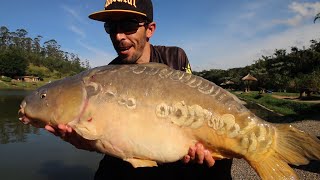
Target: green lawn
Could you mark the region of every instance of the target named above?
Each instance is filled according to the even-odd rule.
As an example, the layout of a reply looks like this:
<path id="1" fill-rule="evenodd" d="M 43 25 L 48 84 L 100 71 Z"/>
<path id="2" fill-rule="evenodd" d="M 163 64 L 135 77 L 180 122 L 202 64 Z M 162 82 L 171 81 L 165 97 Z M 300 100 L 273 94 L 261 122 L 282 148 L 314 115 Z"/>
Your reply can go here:
<path id="1" fill-rule="evenodd" d="M 48 79 L 44 79 L 44 81 L 34 82 L 26 82 L 18 81 L 10 82 L 0 81 L 0 89 L 35 89 L 44 85 L 52 81 L 54 81 L 55 80 Z"/>
<path id="2" fill-rule="evenodd" d="M 260 104 L 270 109 L 279 114 L 281 114 L 284 116 L 292 117 L 295 119 L 301 119 L 312 116 L 312 115 L 316 114 L 320 114 L 320 103 L 309 103 L 305 102 L 282 99 L 273 98 L 271 94 L 260 94 L 257 92 L 250 92 L 248 93 L 235 94 L 239 97 L 247 101 L 250 101 L 255 103 Z M 274 94 L 284 96 L 293 96 L 297 97 L 300 95 L 297 93 L 272 93 Z"/>

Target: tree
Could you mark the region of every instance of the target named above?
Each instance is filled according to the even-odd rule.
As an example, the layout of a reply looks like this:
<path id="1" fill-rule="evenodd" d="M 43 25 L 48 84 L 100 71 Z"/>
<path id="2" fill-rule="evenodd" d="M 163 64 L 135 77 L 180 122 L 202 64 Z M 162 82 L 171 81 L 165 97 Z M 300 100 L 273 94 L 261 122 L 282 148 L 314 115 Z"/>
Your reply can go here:
<path id="1" fill-rule="evenodd" d="M 12 77 L 21 75 L 25 75 L 25 74 L 27 67 L 27 62 L 24 55 L 19 51 L 15 50 L 9 50 L 4 53 L 0 54 L 0 74 L 3 75 L 7 76 L 12 78 Z"/>
<path id="2" fill-rule="evenodd" d="M 310 49 L 312 50 L 320 53 L 320 41 L 318 41 L 313 39 L 309 41 L 311 42 Z"/>
<path id="3" fill-rule="evenodd" d="M 274 54 L 276 57 L 277 58 L 283 57 L 286 56 L 286 50 L 284 49 L 276 49 L 274 53 Z"/>
<path id="4" fill-rule="evenodd" d="M 2 50 L 2 51 L 6 49 L 8 46 L 8 44 L 10 40 L 10 33 L 8 29 L 9 28 L 4 27 L 6 26 L 1 26 L 0 29 L 0 50 Z"/>
<path id="5" fill-rule="evenodd" d="M 63 77 L 68 76 L 72 74 L 76 74 L 84 70 L 89 67 L 88 61 L 84 63 L 77 55 L 60 50 L 60 46 L 57 41 L 53 39 L 46 41 L 41 45 L 42 36 L 38 35 L 37 37 L 33 38 L 27 36 L 28 32 L 24 29 L 18 29 L 14 32 L 10 32 L 8 28 L 4 26 L 0 26 L 0 74 L 9 76 L 22 75 L 28 73 L 35 74 L 35 73 L 44 75 L 44 74 L 41 68 L 43 67 L 49 69 L 46 75 L 54 74 L 58 74 L 60 78 Z M 37 66 L 33 69 L 26 71 L 26 67 L 30 64 Z M 38 67 L 40 69 L 38 72 Z"/>
<path id="6" fill-rule="evenodd" d="M 320 18 L 320 13 L 319 13 L 315 16 L 314 21 L 315 24 L 316 20 Z"/>
<path id="7" fill-rule="evenodd" d="M 12 47 L 14 47 L 20 49 L 24 49 L 25 45 L 25 41 L 26 35 L 29 33 L 26 30 L 22 29 L 17 29 L 16 32 L 12 32 L 11 34 L 12 38 Z"/>
<path id="8" fill-rule="evenodd" d="M 38 35 L 37 37 L 33 39 L 33 48 L 32 46 L 33 53 L 38 54 L 42 53 L 41 52 L 41 47 L 40 42 L 42 38 L 43 37 Z"/>
<path id="9" fill-rule="evenodd" d="M 51 40 L 44 42 L 44 48 L 46 53 L 46 57 L 50 56 L 53 57 L 58 57 L 56 58 L 62 57 L 63 59 L 63 55 L 60 56 L 60 46 L 57 42 L 56 40 L 52 39 Z"/>

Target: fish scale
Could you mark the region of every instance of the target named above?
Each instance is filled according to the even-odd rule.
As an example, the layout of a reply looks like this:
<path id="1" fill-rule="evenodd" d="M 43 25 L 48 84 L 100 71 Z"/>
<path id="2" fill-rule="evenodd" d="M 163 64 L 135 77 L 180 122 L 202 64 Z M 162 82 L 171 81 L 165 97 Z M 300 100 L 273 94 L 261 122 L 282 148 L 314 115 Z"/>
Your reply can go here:
<path id="1" fill-rule="evenodd" d="M 172 69 L 162 64 L 150 63 L 137 65 L 111 65 L 99 67 L 78 74 L 46 85 L 27 96 L 21 104 L 19 115 L 22 121 L 42 128 L 46 123 L 55 126 L 59 124 L 68 124 L 83 138 L 90 140 L 91 145 L 98 151 L 128 161 L 135 167 L 155 166 L 159 163 L 175 162 L 187 154 L 189 147 L 200 141 L 212 154 L 216 159 L 227 158 L 243 158 L 251 165 L 262 179 L 298 179 L 297 175 L 288 164 L 301 165 L 306 164 L 311 160 L 320 160 L 320 141 L 314 136 L 301 131 L 287 124 L 272 124 L 257 117 L 241 104 L 239 99 L 232 94 L 211 82 L 200 77 Z"/>

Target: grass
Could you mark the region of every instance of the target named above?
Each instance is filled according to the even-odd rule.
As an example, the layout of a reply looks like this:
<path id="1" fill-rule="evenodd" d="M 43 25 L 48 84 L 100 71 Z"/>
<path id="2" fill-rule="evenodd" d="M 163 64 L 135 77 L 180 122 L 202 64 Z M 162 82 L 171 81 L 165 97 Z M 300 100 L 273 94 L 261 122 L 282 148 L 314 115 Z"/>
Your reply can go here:
<path id="1" fill-rule="evenodd" d="M 0 81 L 0 87 L 7 88 L 11 86 L 6 83 L 7 82 Z"/>
<path id="2" fill-rule="evenodd" d="M 26 82 L 18 81 L 10 82 L 0 81 L 0 89 L 32 89 L 30 90 L 38 88 L 46 84 L 51 81 L 54 81 L 49 79 L 44 79 L 44 81 L 34 82 Z"/>
<path id="3" fill-rule="evenodd" d="M 1 83 L 0 86 L 1 89 L 35 89 L 47 83 L 41 82 L 37 82 L 33 83 L 29 82 L 15 82 L 13 83 Z"/>
<path id="4" fill-rule="evenodd" d="M 282 96 L 295 97 L 299 97 L 300 94 L 298 93 L 291 93 L 279 92 L 275 92 L 272 94 Z"/>
<path id="5" fill-rule="evenodd" d="M 310 103 L 294 101 L 291 100 L 279 99 L 272 97 L 271 94 L 260 94 L 257 92 L 249 92 L 251 93 L 247 93 L 237 94 L 237 96 L 247 101 L 250 101 L 255 103 L 260 104 L 272 110 L 276 113 L 280 114 L 287 117 L 293 118 L 294 120 L 303 119 L 311 116 L 316 114 L 320 114 L 320 103 Z M 291 93 L 281 93 L 282 96 L 292 96 L 294 95 Z M 296 94 L 293 96 L 297 96 L 297 94 Z M 279 94 L 277 93 L 277 95 L 281 95 Z"/>

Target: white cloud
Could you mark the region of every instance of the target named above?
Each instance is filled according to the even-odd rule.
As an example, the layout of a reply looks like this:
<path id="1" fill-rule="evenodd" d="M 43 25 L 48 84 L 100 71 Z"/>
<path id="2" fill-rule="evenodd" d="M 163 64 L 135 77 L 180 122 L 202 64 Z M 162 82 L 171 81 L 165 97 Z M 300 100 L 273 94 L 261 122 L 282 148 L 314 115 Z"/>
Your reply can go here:
<path id="1" fill-rule="evenodd" d="M 279 33 L 271 34 L 269 36 L 257 38 L 253 40 L 244 43 L 238 39 L 225 40 L 229 42 L 219 44 L 219 48 L 217 47 L 210 47 L 212 48 L 211 52 L 209 44 L 207 50 L 200 50 L 197 52 L 193 51 L 190 53 L 196 53 L 191 56 L 200 57 L 204 58 L 195 60 L 191 58 L 191 63 L 194 70 L 213 69 L 227 69 L 237 67 L 242 67 L 253 64 L 254 60 L 258 60 L 262 55 L 267 56 L 273 54 L 275 49 L 287 49 L 288 54 L 292 46 L 297 46 L 300 50 L 304 46 L 308 48 L 310 44 L 310 40 L 319 38 L 319 34 L 320 24 L 311 24 L 303 26 L 292 28 L 285 31 Z M 205 48 L 205 45 L 201 46 Z"/>
<path id="2" fill-rule="evenodd" d="M 251 65 L 263 55 L 265 56 L 272 55 L 276 49 L 286 49 L 289 54 L 291 47 L 295 46 L 301 49 L 310 45 L 310 40 L 314 39 L 318 40 L 319 36 L 320 23 L 313 24 L 313 19 L 316 14 L 320 12 L 320 2 L 312 3 L 302 3 L 294 2 L 287 5 L 282 3 L 287 9 L 281 7 L 277 1 L 270 2 L 270 4 L 262 3 L 247 4 L 243 9 L 239 9 L 238 16 L 234 16 L 235 18 L 228 22 L 228 28 L 222 31 L 218 31 L 214 28 L 205 33 L 205 36 L 198 36 L 194 39 L 186 40 L 187 43 L 180 45 L 186 50 L 194 70 L 213 69 L 227 69 L 237 67 L 243 67 L 247 65 Z M 271 9 L 276 7 L 273 14 L 269 16 Z M 213 35 L 211 32 L 216 32 Z M 211 33 L 211 36 L 207 35 Z"/>
<path id="3" fill-rule="evenodd" d="M 254 12 L 247 12 L 243 14 L 241 14 L 239 15 L 239 19 L 251 19 L 255 17 L 256 13 Z"/>
<path id="4" fill-rule="evenodd" d="M 310 44 L 310 40 L 319 38 L 319 31 L 320 25 L 313 24 L 309 24 L 307 25 L 301 26 L 299 27 L 291 28 L 283 32 L 272 35 L 261 42 L 265 44 L 264 46 L 268 48 L 277 49 L 275 48 L 280 49 L 280 48 L 285 49 L 289 49 L 293 46 L 298 46 L 296 47 L 302 48 L 302 46 L 309 46 Z"/>
<path id="5" fill-rule="evenodd" d="M 315 17 L 316 14 L 320 12 L 320 2 L 310 3 L 304 3 L 292 2 L 288 7 L 291 12 L 293 13 L 293 17 L 289 18 L 290 19 L 274 20 L 275 25 L 276 24 L 283 24 L 292 26 L 296 26 L 302 23 L 305 19 L 309 19 L 310 20 Z"/>
<path id="6" fill-rule="evenodd" d="M 62 9 L 66 11 L 71 17 L 81 23 L 86 24 L 86 21 L 81 17 L 80 13 L 77 12 L 81 12 L 75 9 L 73 9 L 65 5 L 61 5 Z"/>
<path id="7" fill-rule="evenodd" d="M 86 36 L 85 32 L 80 28 L 79 28 L 74 25 L 70 25 L 69 28 L 71 31 L 77 34 L 82 38 L 85 38 Z"/>
<path id="8" fill-rule="evenodd" d="M 290 9 L 294 12 L 295 12 L 300 15 L 305 17 L 309 16 L 313 16 L 319 12 L 320 10 L 320 2 L 312 3 L 301 3 L 293 2 L 293 3 L 289 5 L 289 9 Z"/>
<path id="9" fill-rule="evenodd" d="M 79 25 L 87 25 L 88 24 L 87 20 L 83 20 L 85 19 L 80 15 L 81 13 L 81 12 L 80 8 L 71 8 L 68 6 L 63 4 L 62 6 L 61 4 L 61 8 L 68 14 L 65 16 L 69 18 L 66 18 L 67 22 L 68 29 L 70 30 L 81 37 L 81 38 L 85 38 L 86 36 L 86 34 L 83 28 L 80 28 Z M 76 25 L 77 23 L 78 25 Z"/>
<path id="10" fill-rule="evenodd" d="M 84 58 L 90 60 L 90 63 L 91 67 L 95 67 L 104 65 L 108 64 L 111 60 L 115 58 L 117 56 L 113 53 L 110 53 L 105 51 L 89 45 L 79 40 L 78 43 L 81 46 L 89 51 L 88 55 L 85 58 L 85 55 L 82 55 Z"/>

